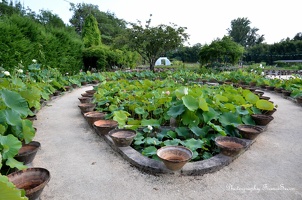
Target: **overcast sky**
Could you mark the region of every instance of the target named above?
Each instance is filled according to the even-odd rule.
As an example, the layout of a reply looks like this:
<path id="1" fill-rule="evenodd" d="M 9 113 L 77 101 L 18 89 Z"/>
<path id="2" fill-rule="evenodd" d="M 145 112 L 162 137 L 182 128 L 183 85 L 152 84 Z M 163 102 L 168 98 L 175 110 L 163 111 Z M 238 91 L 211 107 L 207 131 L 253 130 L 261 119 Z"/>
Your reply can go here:
<path id="1" fill-rule="evenodd" d="M 89 3 L 98 6 L 101 11 L 114 13 L 116 17 L 129 22 L 137 22 L 138 19 L 143 22 L 149 19 L 149 15 L 152 14 L 152 21 L 151 25 L 156 26 L 159 24 L 164 24 L 168 25 L 171 22 L 183 27 L 187 27 L 187 32 L 190 36 L 189 44 L 193 45 L 197 43 L 206 44 L 210 44 L 215 38 L 221 38 L 227 34 L 227 30 L 230 26 L 232 20 L 243 17 L 248 18 L 251 22 L 251 27 L 255 27 L 259 29 L 258 34 L 264 34 L 266 44 L 272 44 L 288 37 L 293 38 L 298 32 L 302 32 L 302 14 L 301 10 L 302 6 L 302 0 L 271 1 L 267 0 L 206 0 L 188 0 L 184 1 L 170 0 L 20 0 L 24 5 L 37 12 L 41 9 L 48 10 L 62 18 L 66 24 L 73 14 L 69 11 L 70 6 L 68 2 L 79 3 Z"/>

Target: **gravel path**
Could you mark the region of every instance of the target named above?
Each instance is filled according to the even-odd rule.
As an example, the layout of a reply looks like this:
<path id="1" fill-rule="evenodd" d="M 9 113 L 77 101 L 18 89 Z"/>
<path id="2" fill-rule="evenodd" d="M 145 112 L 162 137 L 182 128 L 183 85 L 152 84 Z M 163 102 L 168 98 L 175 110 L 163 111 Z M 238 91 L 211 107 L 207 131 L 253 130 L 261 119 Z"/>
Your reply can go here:
<path id="1" fill-rule="evenodd" d="M 118 154 L 111 149 L 108 144 L 89 127 L 80 112 L 78 97 L 93 86 L 87 86 L 72 91 L 48 103 L 37 115 L 38 120 L 33 123 L 38 132 L 33 140 L 41 142 L 41 146 L 32 165 L 36 167 L 44 167 L 50 171 L 51 177 L 40 198 L 42 200 L 155 200 L 172 200 L 230 199 L 234 200 L 241 199 L 250 200 L 270 199 L 279 200 L 292 199 L 302 200 L 302 122 L 302 108 L 292 102 L 272 93 L 266 93 L 278 106 L 278 110 L 273 115 L 275 119 L 269 124 L 268 129 L 257 138 L 255 143 L 243 154 L 233 162 L 219 171 L 201 176 L 161 175 L 157 176 L 146 174 L 131 166 Z"/>

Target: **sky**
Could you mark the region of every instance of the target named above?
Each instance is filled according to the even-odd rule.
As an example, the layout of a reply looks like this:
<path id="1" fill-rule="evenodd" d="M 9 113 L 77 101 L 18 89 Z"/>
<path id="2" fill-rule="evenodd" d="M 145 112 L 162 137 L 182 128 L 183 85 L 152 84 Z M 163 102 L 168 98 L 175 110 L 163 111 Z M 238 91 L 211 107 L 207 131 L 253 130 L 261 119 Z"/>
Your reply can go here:
<path id="1" fill-rule="evenodd" d="M 274 1 L 264 0 L 255 0 L 251 1 L 243 0 L 177 0 L 85 0 L 19 0 L 25 7 L 29 7 L 33 11 L 37 12 L 41 9 L 48 10 L 57 15 L 67 24 L 73 13 L 69 11 L 70 6 L 68 2 L 76 3 L 85 3 L 97 5 L 100 11 L 114 13 L 117 18 L 122 19 L 128 22 L 137 22 L 137 20 L 144 22 L 149 19 L 152 13 L 151 22 L 152 27 L 161 24 L 166 24 L 173 23 L 181 27 L 187 27 L 186 33 L 188 33 L 190 37 L 188 45 L 193 45 L 199 43 L 203 45 L 209 44 L 214 40 L 228 34 L 227 29 L 231 27 L 231 21 L 238 18 L 247 18 L 251 22 L 250 27 L 259 29 L 258 34 L 265 36 L 265 43 L 272 44 L 288 37 L 292 39 L 297 33 L 302 32 L 302 25 L 301 21 L 302 17 L 301 10 L 302 4 L 301 0 Z"/>

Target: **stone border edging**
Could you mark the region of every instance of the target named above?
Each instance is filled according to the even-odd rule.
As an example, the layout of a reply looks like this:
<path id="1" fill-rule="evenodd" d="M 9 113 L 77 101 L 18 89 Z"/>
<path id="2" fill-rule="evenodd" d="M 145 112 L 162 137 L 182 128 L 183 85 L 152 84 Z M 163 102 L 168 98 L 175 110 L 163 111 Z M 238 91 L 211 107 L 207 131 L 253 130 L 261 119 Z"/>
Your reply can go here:
<path id="1" fill-rule="evenodd" d="M 142 171 L 153 174 L 174 174 L 177 173 L 166 168 L 163 162 L 146 157 L 141 154 L 134 149 L 130 146 L 124 147 L 120 147 L 116 146 L 112 140 L 109 135 L 103 135 L 99 133 L 97 129 L 93 127 L 94 131 L 101 137 L 105 140 L 105 142 L 109 144 L 109 146 L 117 152 L 126 160 L 134 166 Z M 241 153 L 234 157 L 226 156 L 220 153 L 220 154 L 214 156 L 209 159 L 194 162 L 190 162 L 184 165 L 184 167 L 180 170 L 180 174 L 189 176 L 202 175 L 207 173 L 211 173 L 219 170 L 228 165 L 237 158 L 249 148 L 256 140 L 250 140 L 244 139 L 247 143 L 247 147 Z"/>

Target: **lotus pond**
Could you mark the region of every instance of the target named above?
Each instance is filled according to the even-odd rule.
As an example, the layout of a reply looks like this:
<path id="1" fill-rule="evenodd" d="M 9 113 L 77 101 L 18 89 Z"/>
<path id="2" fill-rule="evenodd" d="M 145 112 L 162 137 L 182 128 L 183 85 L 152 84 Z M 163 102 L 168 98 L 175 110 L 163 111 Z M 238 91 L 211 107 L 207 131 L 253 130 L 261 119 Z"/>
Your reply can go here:
<path id="1" fill-rule="evenodd" d="M 265 111 L 274 109 L 273 103 L 259 98 L 260 97 L 247 89 L 235 88 L 230 85 L 222 85 L 212 86 L 195 83 L 177 83 L 177 81 L 167 79 L 151 81 L 147 79 L 141 80 L 133 80 L 122 79 L 113 81 L 104 81 L 93 89 L 98 90 L 94 95 L 94 101 L 97 105 L 96 110 L 108 113 L 106 118 L 116 120 L 119 124 L 119 128 L 125 128 L 137 130 L 137 135 L 132 143 L 132 147 L 144 155 L 154 159 L 158 159 L 156 152 L 160 147 L 171 145 L 181 145 L 187 147 L 192 150 L 193 154 L 192 160 L 196 161 L 210 158 L 220 152 L 213 140 L 218 136 L 225 136 L 242 137 L 235 128 L 240 124 L 256 125 L 254 121 L 251 117 L 252 114 L 259 114 Z"/>

